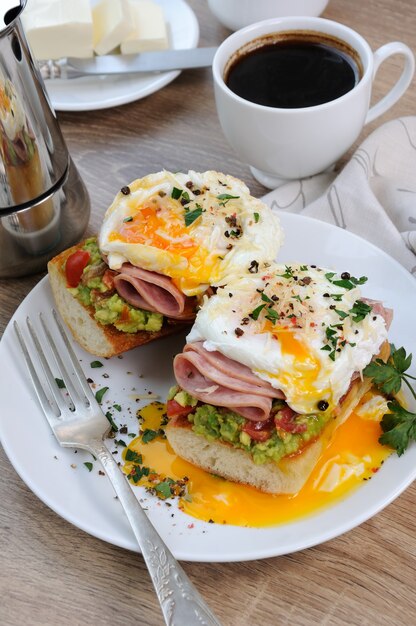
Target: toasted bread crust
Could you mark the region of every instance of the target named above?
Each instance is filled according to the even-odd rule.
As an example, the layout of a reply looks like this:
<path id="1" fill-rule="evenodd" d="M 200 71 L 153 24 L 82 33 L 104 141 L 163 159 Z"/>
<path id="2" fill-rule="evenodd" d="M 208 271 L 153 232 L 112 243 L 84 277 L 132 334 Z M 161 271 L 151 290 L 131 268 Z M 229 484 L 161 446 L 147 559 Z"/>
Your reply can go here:
<path id="1" fill-rule="evenodd" d="M 49 279 L 56 306 L 61 316 L 70 330 L 76 342 L 80 344 L 87 352 L 100 357 L 112 357 L 165 336 L 178 332 L 188 325 L 164 318 L 164 323 L 159 332 L 139 331 L 133 334 L 120 331 L 112 325 L 101 325 L 94 318 L 94 307 L 84 305 L 71 294 L 67 287 L 64 269 L 67 258 L 74 252 L 83 247 L 84 241 L 62 252 L 49 261 L 48 266 Z"/>
<path id="2" fill-rule="evenodd" d="M 191 429 L 190 424 L 180 420 L 171 420 L 165 428 L 167 439 L 177 455 L 209 472 L 216 474 L 235 482 L 250 485 L 264 492 L 276 494 L 295 494 L 303 487 L 336 429 L 345 422 L 363 397 L 372 387 L 372 379 L 364 378 L 363 380 L 357 379 L 351 386 L 345 398 L 335 419 L 330 420 L 319 438 L 307 445 L 299 454 L 283 458 L 278 464 L 272 461 L 260 465 L 256 465 L 249 454 L 244 450 L 236 448 L 222 441 L 208 441 L 204 436 L 197 434 Z M 387 361 L 390 353 L 389 343 L 385 341 L 377 357 Z"/>

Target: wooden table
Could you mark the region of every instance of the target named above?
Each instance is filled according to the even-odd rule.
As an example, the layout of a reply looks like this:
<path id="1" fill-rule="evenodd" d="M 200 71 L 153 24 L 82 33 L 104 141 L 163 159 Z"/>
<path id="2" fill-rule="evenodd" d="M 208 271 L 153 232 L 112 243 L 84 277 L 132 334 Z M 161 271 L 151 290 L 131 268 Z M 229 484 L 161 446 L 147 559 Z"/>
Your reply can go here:
<path id="1" fill-rule="evenodd" d="M 234 564 L 208 564 L 184 563 L 185 570 L 226 626 L 247 624 L 280 625 L 340 624 L 381 625 L 411 624 L 416 622 L 416 517 L 414 513 L 416 490 L 414 484 L 384 511 L 358 528 L 326 544 L 284 557 Z M 107 544 L 82 532 L 53 513 L 20 480 L 4 454 L 0 450 L 0 623 L 6 626 L 73 626 L 77 624 L 154 626 L 163 623 L 151 583 L 141 556 Z M 226 143 L 216 116 L 210 70 L 187 71 L 164 89 L 145 99 L 115 109 L 84 113 L 58 114 L 70 150 L 88 187 L 92 202 L 92 213 L 88 233 L 97 231 L 104 211 L 119 188 L 136 177 L 164 168 L 175 171 L 218 169 L 244 179 L 256 196 L 266 192 L 251 176 L 246 165 L 242 164 Z M 345 23 L 361 33 L 374 49 L 388 41 L 402 40 L 416 50 L 416 13 L 413 0 L 331 0 L 323 16 Z M 12 281 L 0 280 L 0 327 L 2 331 L 16 308 L 42 276 L 38 275 Z M 200 45 L 218 45 L 229 32 L 214 20 L 203 0 L 188 0 L 199 19 L 201 31 Z M 391 111 L 364 130 L 360 139 L 383 122 L 400 116 L 415 114 L 416 85 L 414 80 L 407 93 Z M 374 93 L 376 98 L 390 86 L 398 72 L 399 62 L 394 60 L 384 66 L 377 77 Z"/>

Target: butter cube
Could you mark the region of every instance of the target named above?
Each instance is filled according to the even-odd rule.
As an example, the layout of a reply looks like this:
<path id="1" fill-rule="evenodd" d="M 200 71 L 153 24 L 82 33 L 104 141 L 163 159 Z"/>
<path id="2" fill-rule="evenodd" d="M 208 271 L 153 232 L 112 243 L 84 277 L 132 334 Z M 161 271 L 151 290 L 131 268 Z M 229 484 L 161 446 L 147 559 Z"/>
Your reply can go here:
<path id="1" fill-rule="evenodd" d="M 146 51 L 165 49 L 169 47 L 168 35 L 162 7 L 151 0 L 129 0 L 130 8 L 132 12 L 134 29 L 132 33 L 121 42 L 121 52 L 124 54 L 134 54 Z"/>
<path id="2" fill-rule="evenodd" d="M 22 14 L 22 22 L 25 33 L 34 56 L 39 60 L 56 59 L 67 57 L 89 57 L 93 55 L 92 42 L 92 35 L 93 31 L 91 7 L 89 0 L 53 0 L 28 0 L 27 5 Z"/>
<path id="3" fill-rule="evenodd" d="M 133 18 L 128 0 L 102 0 L 92 8 L 93 18 L 93 48 L 97 55 L 104 55 L 109 53 L 119 46 L 123 40 L 129 36 L 133 29 Z"/>

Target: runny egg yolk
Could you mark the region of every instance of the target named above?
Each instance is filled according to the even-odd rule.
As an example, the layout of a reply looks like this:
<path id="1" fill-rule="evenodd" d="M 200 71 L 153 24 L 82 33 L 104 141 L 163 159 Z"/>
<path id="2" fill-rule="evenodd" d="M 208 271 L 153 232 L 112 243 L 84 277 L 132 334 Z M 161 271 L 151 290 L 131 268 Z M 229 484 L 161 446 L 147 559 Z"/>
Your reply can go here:
<path id="1" fill-rule="evenodd" d="M 163 250 L 168 250 L 187 258 L 193 255 L 199 247 L 187 230 L 183 217 L 183 207 L 180 215 L 175 215 L 175 211 L 163 209 L 157 202 L 150 202 L 133 211 L 132 215 L 127 217 L 119 227 L 117 231 L 113 231 L 109 236 L 110 241 L 123 241 L 127 243 L 136 243 L 153 246 Z"/>
<path id="2" fill-rule="evenodd" d="M 267 373 L 269 377 L 274 377 L 289 391 L 291 396 L 295 393 L 297 398 L 315 399 L 318 401 L 325 397 L 330 400 L 330 394 L 327 389 L 317 388 L 316 383 L 321 370 L 321 365 L 318 359 L 313 355 L 305 344 L 295 336 L 292 328 L 275 325 L 267 319 L 263 328 L 263 332 L 271 333 L 279 342 L 282 354 L 287 356 L 292 357 L 292 366 L 277 375 L 273 375 L 269 372 Z"/>
<path id="3" fill-rule="evenodd" d="M 218 255 L 210 254 L 207 248 L 200 244 L 185 223 L 183 206 L 175 199 L 158 197 L 149 200 L 140 207 L 131 206 L 131 215 L 127 216 L 119 226 L 108 235 L 109 242 L 119 241 L 129 244 L 139 244 L 153 247 L 169 253 L 168 257 L 160 256 L 160 266 L 155 270 L 170 276 L 181 290 L 186 291 L 196 290 L 200 284 L 209 284 L 218 277 L 219 265 Z M 180 269 L 174 269 L 177 258 L 187 259 L 187 268 L 180 264 Z"/>
<path id="4" fill-rule="evenodd" d="M 264 527 L 290 522 L 315 513 L 337 502 L 365 481 L 370 479 L 392 451 L 378 442 L 381 433 L 380 422 L 353 414 L 334 434 L 304 487 L 295 495 L 275 495 L 263 493 L 251 487 L 234 483 L 210 474 L 176 456 L 167 441 L 159 436 L 144 445 L 141 436 L 132 441 L 127 448 L 142 455 L 144 465 L 162 475 L 178 480 L 188 477 L 187 496 L 180 499 L 179 506 L 185 513 L 197 519 L 241 526 Z M 143 420 L 142 429 L 158 430 L 165 408 L 163 404 L 156 402 L 139 411 Z M 133 467 L 126 461 L 123 469 L 127 475 Z M 142 478 L 141 484 L 147 485 Z"/>

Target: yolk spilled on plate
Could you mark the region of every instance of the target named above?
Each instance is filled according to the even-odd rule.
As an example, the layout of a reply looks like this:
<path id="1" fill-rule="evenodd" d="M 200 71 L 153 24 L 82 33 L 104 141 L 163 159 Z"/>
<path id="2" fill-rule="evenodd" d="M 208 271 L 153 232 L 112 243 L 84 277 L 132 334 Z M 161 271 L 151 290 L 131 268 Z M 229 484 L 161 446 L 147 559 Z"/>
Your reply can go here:
<path id="1" fill-rule="evenodd" d="M 145 444 L 140 436 L 133 440 L 125 450 L 123 457 L 129 449 L 141 455 L 143 464 L 160 475 L 179 480 L 188 477 L 187 496 L 179 499 L 179 507 L 186 513 L 200 520 L 254 527 L 264 527 L 292 521 L 307 516 L 331 505 L 371 478 L 392 451 L 377 442 L 382 432 L 379 422 L 384 412 L 363 414 L 359 416 L 356 411 L 337 429 L 305 485 L 296 495 L 275 495 L 263 493 L 251 487 L 234 483 L 207 473 L 175 455 L 166 439 L 159 436 Z M 166 405 L 154 402 L 140 410 L 139 414 L 142 420 L 141 429 L 159 430 Z M 126 460 L 123 469 L 127 475 L 131 470 L 133 465 Z M 150 485 L 145 478 L 138 484 L 146 486 Z M 361 405 L 370 399 L 368 393 Z"/>

